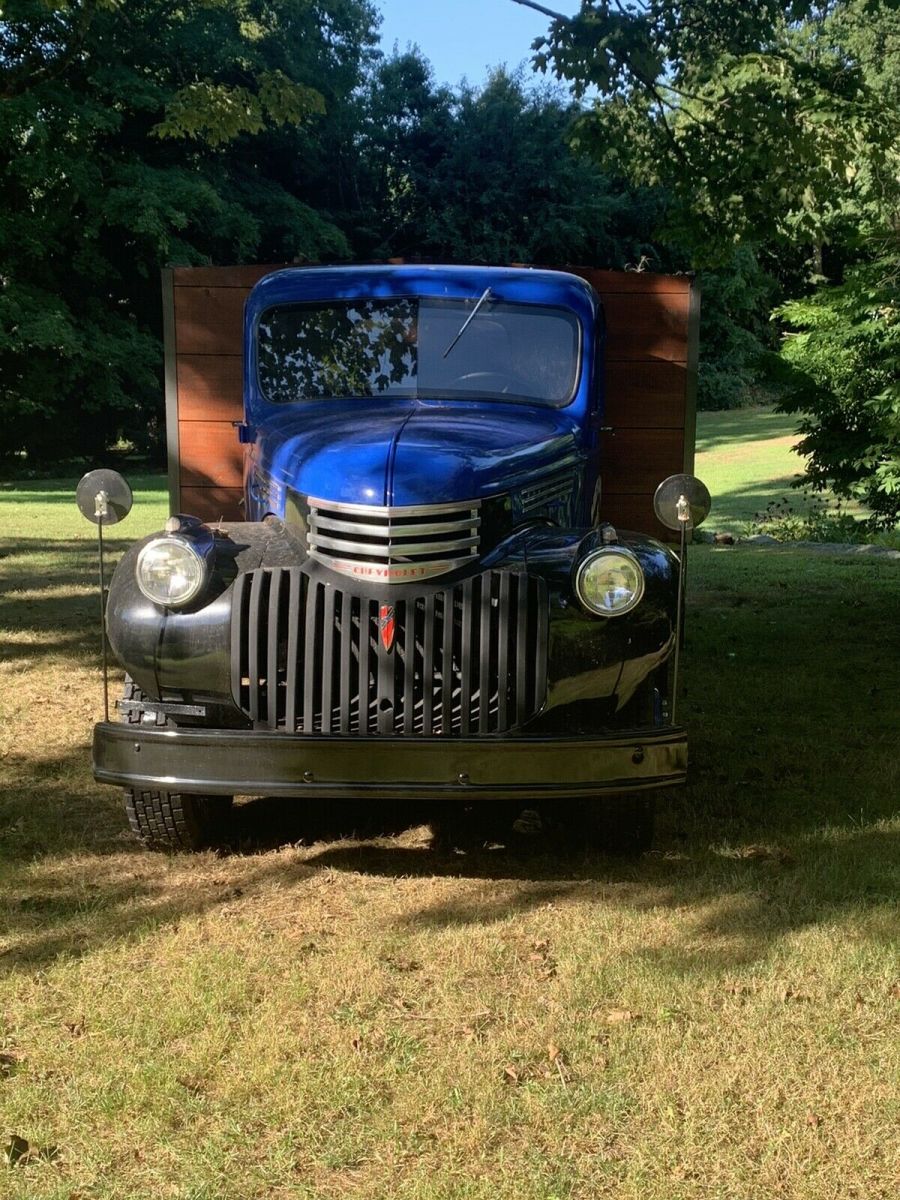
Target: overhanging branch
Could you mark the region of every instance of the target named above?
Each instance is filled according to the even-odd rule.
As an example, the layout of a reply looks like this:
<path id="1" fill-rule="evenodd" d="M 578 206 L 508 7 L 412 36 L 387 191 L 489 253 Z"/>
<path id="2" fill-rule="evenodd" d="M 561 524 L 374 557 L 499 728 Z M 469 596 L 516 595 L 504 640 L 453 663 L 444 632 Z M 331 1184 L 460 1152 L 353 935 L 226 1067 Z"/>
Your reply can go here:
<path id="1" fill-rule="evenodd" d="M 513 2 L 537 11 L 546 16 L 554 20 L 569 23 L 572 18 L 550 9 L 539 3 L 534 2 L 534 0 L 513 0 Z"/>

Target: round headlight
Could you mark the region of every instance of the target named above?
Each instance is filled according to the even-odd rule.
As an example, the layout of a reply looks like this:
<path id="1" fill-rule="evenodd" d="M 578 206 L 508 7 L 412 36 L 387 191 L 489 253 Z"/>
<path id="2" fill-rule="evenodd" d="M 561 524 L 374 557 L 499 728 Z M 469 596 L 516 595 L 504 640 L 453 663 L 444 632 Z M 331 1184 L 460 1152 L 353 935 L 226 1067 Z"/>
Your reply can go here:
<path id="1" fill-rule="evenodd" d="M 586 610 L 594 614 L 608 617 L 622 615 L 632 610 L 641 600 L 644 590 L 644 573 L 638 560 L 631 552 L 618 548 L 598 550 L 587 555 L 577 568 L 575 578 L 575 589 L 579 600 Z"/>
<path id="2" fill-rule="evenodd" d="M 206 565 L 203 556 L 186 541 L 172 537 L 161 537 L 146 544 L 140 552 L 136 564 L 136 581 L 142 593 L 153 602 L 168 607 L 180 607 L 188 604 L 197 597 L 204 585 L 206 577 Z"/>

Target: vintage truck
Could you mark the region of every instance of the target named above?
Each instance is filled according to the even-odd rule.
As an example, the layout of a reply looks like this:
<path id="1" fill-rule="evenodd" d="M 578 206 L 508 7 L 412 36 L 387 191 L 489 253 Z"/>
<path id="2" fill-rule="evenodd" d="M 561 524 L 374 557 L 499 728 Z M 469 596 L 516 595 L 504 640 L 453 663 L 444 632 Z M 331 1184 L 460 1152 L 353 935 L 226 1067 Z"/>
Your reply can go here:
<path id="1" fill-rule="evenodd" d="M 419 800 L 446 814 L 481 807 L 578 810 L 584 828 L 610 850 L 642 850 L 651 842 L 655 791 L 684 781 L 687 761 L 686 732 L 673 722 L 670 665 L 676 644 L 680 562 L 661 539 L 614 525 L 604 507 L 604 453 L 615 433 L 604 418 L 605 309 L 596 289 L 575 273 L 527 268 L 378 265 L 280 269 L 264 275 L 248 294 L 243 315 L 243 414 L 229 434 L 242 449 L 243 510 L 229 521 L 181 512 L 125 553 L 111 580 L 107 609 L 108 642 L 128 677 L 119 720 L 97 724 L 92 745 L 95 778 L 123 787 L 130 826 L 149 846 L 194 849 L 217 840 L 234 795 Z M 689 394 L 679 417 L 682 445 L 687 438 Z"/>

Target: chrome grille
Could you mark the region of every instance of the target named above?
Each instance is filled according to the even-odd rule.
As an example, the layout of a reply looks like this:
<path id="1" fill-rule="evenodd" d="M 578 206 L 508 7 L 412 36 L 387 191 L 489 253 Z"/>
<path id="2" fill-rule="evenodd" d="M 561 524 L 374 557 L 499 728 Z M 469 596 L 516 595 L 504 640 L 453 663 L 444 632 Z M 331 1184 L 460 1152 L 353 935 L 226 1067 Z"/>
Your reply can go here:
<path id="1" fill-rule="evenodd" d="M 232 690 L 236 702 L 256 728 L 294 732 L 350 735 L 467 736 L 505 732 L 521 725 L 541 709 L 546 695 L 549 616 L 545 581 L 512 571 L 490 571 L 425 596 L 405 596 L 393 603 L 394 636 L 389 649 L 382 637 L 383 600 L 341 591 L 295 567 L 261 568 L 239 575 L 235 581 L 232 616 Z"/>
<path id="2" fill-rule="evenodd" d="M 330 502 L 310 497 L 308 501 L 307 540 L 309 554 L 332 569 L 351 577 L 389 582 L 413 582 L 450 572 L 470 562 L 479 553 L 480 501 L 474 500 L 451 504 L 383 507 Z"/>
<path id="3" fill-rule="evenodd" d="M 548 479 L 524 488 L 520 491 L 520 501 L 523 514 L 525 514 L 567 501 L 572 493 L 572 478 L 564 475 Z"/>

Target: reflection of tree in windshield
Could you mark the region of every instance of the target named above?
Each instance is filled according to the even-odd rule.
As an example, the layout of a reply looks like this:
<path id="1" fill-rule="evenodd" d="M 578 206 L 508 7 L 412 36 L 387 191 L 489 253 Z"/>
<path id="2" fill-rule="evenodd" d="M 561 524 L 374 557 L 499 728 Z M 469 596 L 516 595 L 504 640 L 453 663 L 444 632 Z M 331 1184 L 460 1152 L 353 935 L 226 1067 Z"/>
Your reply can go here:
<path id="1" fill-rule="evenodd" d="M 399 298 L 392 302 L 362 300 L 326 306 L 300 305 L 280 307 L 264 314 L 259 327 L 259 378 L 269 400 L 282 403 L 304 399 L 368 397 L 398 388 L 413 388 L 417 371 L 417 351 L 415 339 L 416 302 Z"/>
<path id="2" fill-rule="evenodd" d="M 578 321 L 573 312 L 558 307 L 487 300 L 461 336 L 456 336 L 478 297 L 467 300 L 431 297 L 418 299 L 369 299 L 278 306 L 263 313 L 258 330 L 258 368 L 260 385 L 267 399 L 279 403 L 332 398 L 340 399 L 395 395 L 454 399 L 479 398 L 561 405 L 571 400 L 577 380 L 580 339 Z M 443 353 L 455 338 L 452 353 Z"/>

